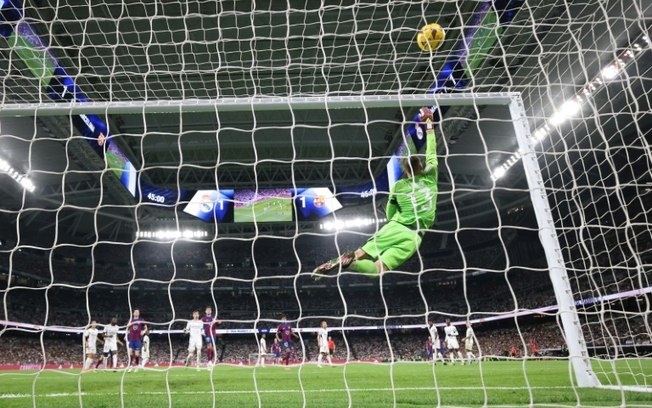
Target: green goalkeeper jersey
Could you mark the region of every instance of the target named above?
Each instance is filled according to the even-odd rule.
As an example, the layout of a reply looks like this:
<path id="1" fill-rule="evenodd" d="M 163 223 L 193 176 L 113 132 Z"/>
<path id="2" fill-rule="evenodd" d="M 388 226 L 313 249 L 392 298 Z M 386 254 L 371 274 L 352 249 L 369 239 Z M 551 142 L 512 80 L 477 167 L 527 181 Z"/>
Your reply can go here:
<path id="1" fill-rule="evenodd" d="M 428 130 L 426 138 L 426 165 L 423 173 L 410 178 L 404 178 L 396 182 L 391 189 L 387 210 L 387 218 L 414 229 L 429 229 L 435 221 L 438 186 L 438 164 L 435 134 L 433 130 Z"/>

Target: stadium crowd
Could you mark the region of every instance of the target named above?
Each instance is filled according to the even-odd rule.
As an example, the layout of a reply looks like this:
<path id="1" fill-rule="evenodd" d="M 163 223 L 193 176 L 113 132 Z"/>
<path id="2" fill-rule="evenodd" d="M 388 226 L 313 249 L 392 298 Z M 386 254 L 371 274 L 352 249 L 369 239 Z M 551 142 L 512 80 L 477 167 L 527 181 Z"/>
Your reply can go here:
<path id="1" fill-rule="evenodd" d="M 406 330 L 383 330 L 343 333 L 336 330 L 331 333 L 337 345 L 334 357 L 338 360 L 389 361 L 408 361 L 427 359 L 426 348 L 427 329 Z M 39 335 L 29 335 L 8 331 L 0 337 L 0 365 L 12 365 L 49 364 L 62 365 L 79 364 L 82 360 L 83 351 L 80 334 L 55 335 L 45 333 L 42 339 Z M 549 322 L 541 325 L 531 325 L 521 329 L 520 333 L 514 328 L 500 328 L 476 331 L 477 343 L 476 354 L 485 358 L 506 357 L 514 346 L 519 350 L 519 357 L 524 354 L 523 350 L 533 341 L 539 349 L 560 347 L 564 341 L 558 327 L 553 323 Z M 171 362 L 181 363 L 186 355 L 187 338 L 177 334 L 155 334 L 151 334 L 151 364 L 165 365 Z M 217 356 L 225 363 L 238 363 L 251 361 L 251 356 L 257 353 L 256 337 L 252 334 L 232 334 L 224 336 L 224 352 L 219 342 Z M 296 353 L 295 360 L 301 360 L 304 348 L 307 360 L 314 360 L 319 352 L 314 333 L 302 333 L 300 341 L 295 342 Z M 124 364 L 126 360 L 126 351 L 123 346 L 119 351 L 119 361 Z M 459 331 L 463 333 L 464 329 L 460 326 Z M 440 328 L 440 336 L 443 337 L 443 332 Z"/>

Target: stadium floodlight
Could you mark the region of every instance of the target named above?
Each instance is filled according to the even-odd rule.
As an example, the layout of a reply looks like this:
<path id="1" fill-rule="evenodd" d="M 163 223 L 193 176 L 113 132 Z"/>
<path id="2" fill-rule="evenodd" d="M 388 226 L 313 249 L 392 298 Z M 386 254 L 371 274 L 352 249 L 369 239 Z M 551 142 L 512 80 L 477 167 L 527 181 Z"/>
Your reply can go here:
<path id="1" fill-rule="evenodd" d="M 136 235 L 137 238 L 151 238 L 159 240 L 182 239 L 204 238 L 208 236 L 208 232 L 203 230 L 185 230 L 167 229 L 162 230 L 158 230 L 152 231 L 142 230 L 137 232 Z"/>
<path id="2" fill-rule="evenodd" d="M 387 222 L 387 218 L 382 218 L 378 219 L 374 218 L 352 218 L 354 219 L 340 220 L 328 221 L 320 224 L 320 229 L 328 231 L 338 231 L 348 229 L 352 229 L 363 228 L 369 226 Z"/>
<path id="3" fill-rule="evenodd" d="M 615 64 L 611 64 L 602 69 L 601 74 L 603 79 L 609 80 L 613 79 L 619 75 L 620 71 L 619 66 L 618 68 Z"/>
<path id="4" fill-rule="evenodd" d="M 550 130 L 549 125 L 558 127 L 574 116 L 580 111 L 583 100 L 589 100 L 597 90 L 604 86 L 606 81 L 612 80 L 622 73 L 628 64 L 645 50 L 638 42 L 634 42 L 614 60 L 604 67 L 596 77 L 579 90 L 575 97 L 563 103 L 560 107 L 547 121 L 542 127 L 533 131 L 530 141 L 534 146 L 545 138 L 549 134 Z M 504 171 L 497 169 L 491 174 L 494 181 L 503 176 L 517 161 L 509 160 L 502 164 Z M 640 39 L 648 48 L 650 45 L 649 36 L 645 35 Z"/>
<path id="5" fill-rule="evenodd" d="M 22 174 L 11 166 L 9 162 L 1 158 L 0 159 L 0 170 L 8 175 L 15 181 L 23 187 L 26 191 L 34 192 L 36 187 L 30 178 Z"/>
<path id="6" fill-rule="evenodd" d="M 506 174 L 506 170 L 502 164 L 501 166 L 497 167 L 492 173 L 492 178 L 493 180 L 497 180 L 501 178 Z"/>
<path id="7" fill-rule="evenodd" d="M 559 126 L 565 122 L 568 119 L 576 115 L 580 111 L 581 107 L 580 101 L 575 98 L 563 103 L 558 111 L 549 118 L 549 123 L 554 126 Z"/>

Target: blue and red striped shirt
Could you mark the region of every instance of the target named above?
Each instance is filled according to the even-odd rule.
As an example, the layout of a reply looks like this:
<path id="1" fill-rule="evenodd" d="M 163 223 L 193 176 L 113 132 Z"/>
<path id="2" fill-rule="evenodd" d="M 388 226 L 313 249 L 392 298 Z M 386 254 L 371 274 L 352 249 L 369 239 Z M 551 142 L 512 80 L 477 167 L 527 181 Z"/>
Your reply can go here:
<path id="1" fill-rule="evenodd" d="M 144 322 L 142 318 L 133 318 L 135 319 L 130 320 L 129 324 L 128 339 L 130 341 L 142 341 L 142 331 Z"/>

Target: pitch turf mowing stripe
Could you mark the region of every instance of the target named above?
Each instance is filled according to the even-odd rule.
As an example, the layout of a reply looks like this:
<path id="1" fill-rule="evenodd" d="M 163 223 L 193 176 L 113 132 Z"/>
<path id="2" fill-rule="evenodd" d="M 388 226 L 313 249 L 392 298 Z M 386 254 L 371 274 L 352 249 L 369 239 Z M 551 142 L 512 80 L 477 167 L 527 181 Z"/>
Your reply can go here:
<path id="1" fill-rule="evenodd" d="M 132 395 L 204 395 L 214 394 L 218 395 L 241 394 L 256 394 L 256 391 L 250 390 L 227 390 L 221 391 L 217 390 L 213 392 L 209 391 L 172 391 L 168 392 L 162 391 L 124 392 L 122 394 L 127 396 Z M 330 389 L 276 390 L 259 390 L 258 393 L 263 394 L 276 394 L 293 393 L 297 394 L 306 393 L 333 393 L 346 392 L 347 388 L 340 389 L 328 388 Z M 56 398 L 82 396 L 101 396 L 120 395 L 120 392 L 104 392 L 60 393 L 38 394 L 35 397 L 52 398 Z M 406 388 L 377 388 L 347 389 L 351 392 L 390 392 L 393 390 L 398 392 L 417 391 L 434 391 L 433 387 L 410 387 Z M 0 399 L 9 399 L 32 398 L 32 394 L 0 394 Z M 446 387 L 437 389 L 441 390 L 478 391 L 477 387 Z M 537 390 L 566 389 L 573 388 L 570 386 L 558 386 L 556 387 L 536 387 L 530 389 Z M 486 390 L 524 390 L 520 387 L 493 387 Z"/>
<path id="2" fill-rule="evenodd" d="M 490 362 L 469 366 L 434 366 L 438 388 L 434 389 L 433 368 L 429 363 L 357 364 L 319 369 L 311 364 L 286 370 L 281 367 L 252 368 L 248 367 L 218 366 L 211 371 L 180 368 L 160 371 L 146 370 L 137 373 L 115 372 L 101 372 L 79 375 L 79 371 L 53 371 L 4 373 L 0 377 L 0 407 L 36 406 L 79 407 L 81 402 L 83 406 L 120 406 L 122 400 L 125 406 L 213 406 L 257 406 L 259 402 L 263 406 L 348 406 L 433 406 L 439 403 L 448 406 L 509 405 L 606 406 L 652 406 L 652 395 L 600 389 L 573 389 L 568 372 L 568 361 L 540 361 L 523 363 L 518 362 Z M 641 361 L 645 372 L 652 372 L 652 361 Z M 481 388 L 480 369 L 483 375 L 485 388 Z M 525 385 L 526 377 L 530 385 L 529 390 Z M 258 392 L 253 384 L 255 375 Z"/>

